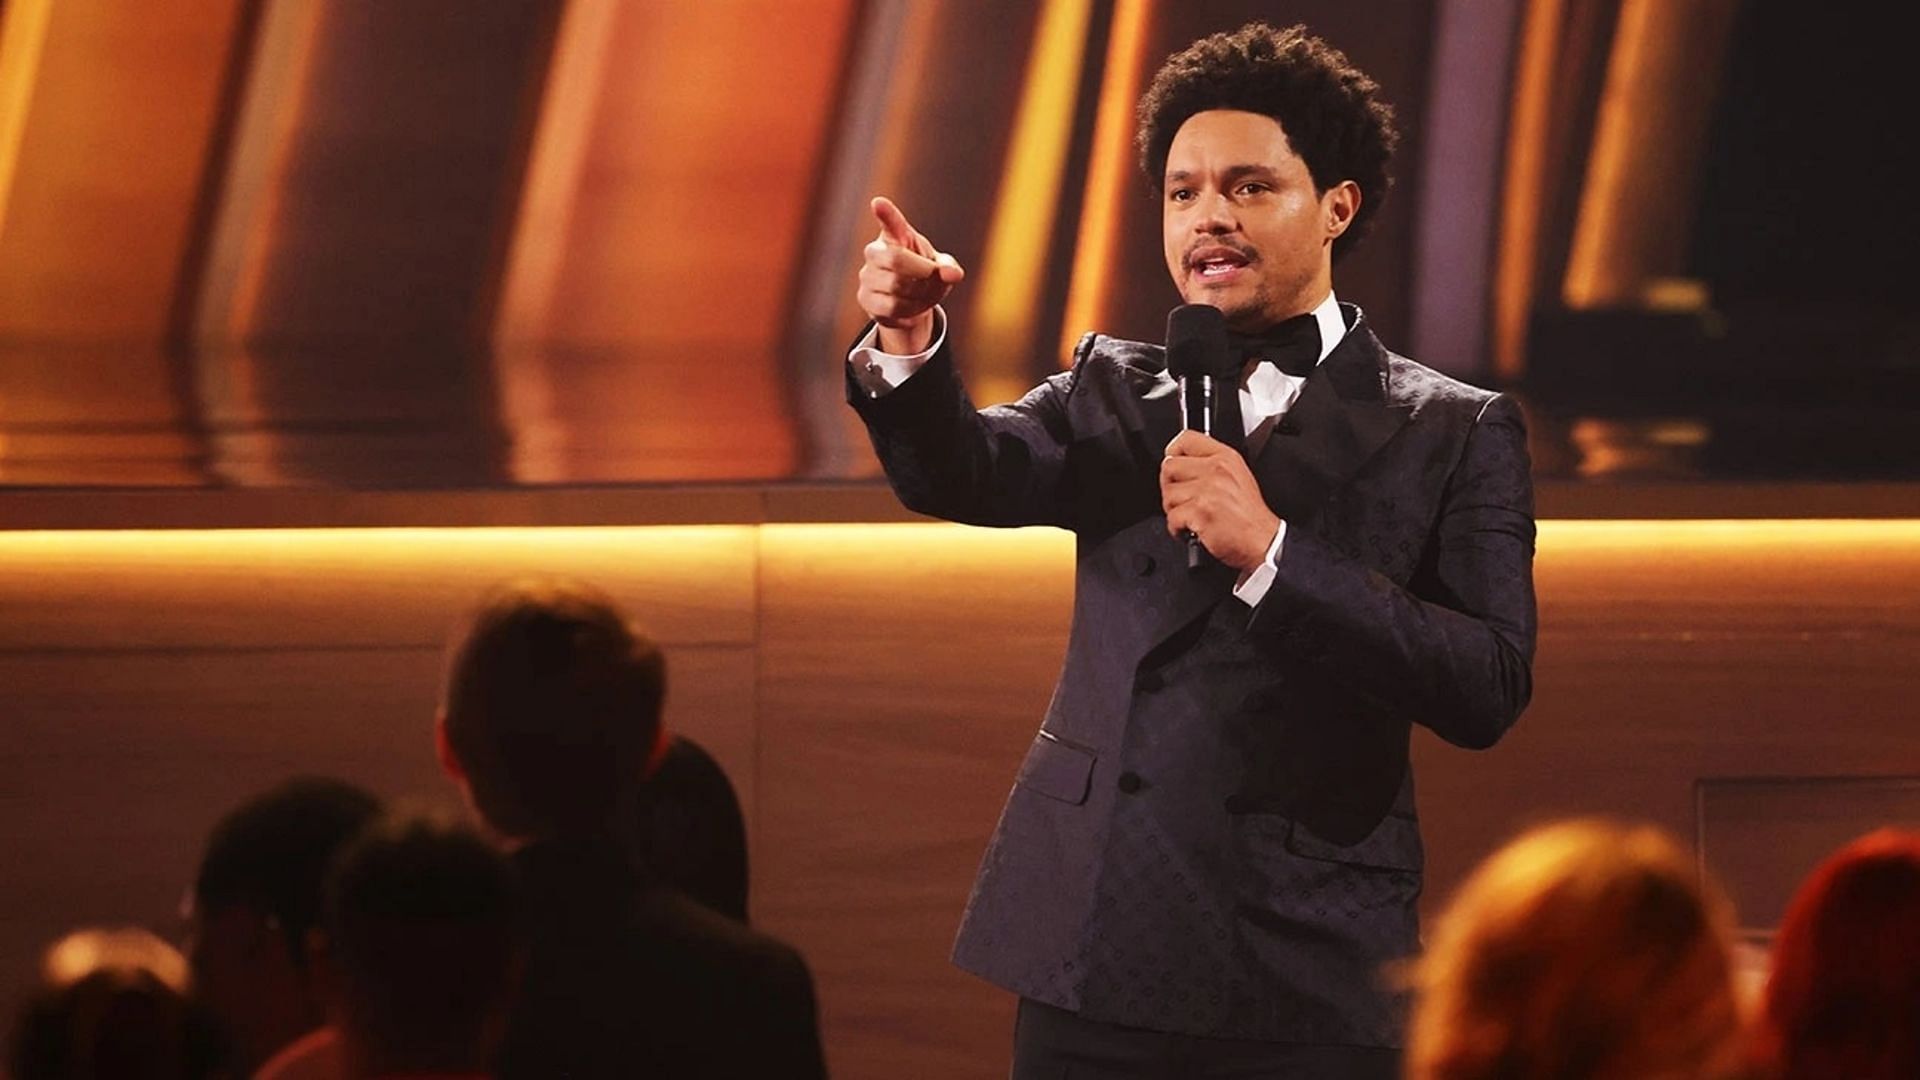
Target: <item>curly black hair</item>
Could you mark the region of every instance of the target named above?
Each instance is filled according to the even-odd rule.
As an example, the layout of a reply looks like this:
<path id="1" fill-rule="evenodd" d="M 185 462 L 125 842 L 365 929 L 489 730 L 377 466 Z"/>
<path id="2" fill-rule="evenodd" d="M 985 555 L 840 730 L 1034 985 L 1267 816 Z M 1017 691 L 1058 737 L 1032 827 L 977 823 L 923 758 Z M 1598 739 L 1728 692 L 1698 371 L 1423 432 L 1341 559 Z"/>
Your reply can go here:
<path id="1" fill-rule="evenodd" d="M 1168 58 L 1139 102 L 1136 140 L 1141 165 L 1155 191 L 1161 190 L 1166 162 L 1175 133 L 1193 114 L 1219 108 L 1267 115 L 1280 123 L 1292 149 L 1302 157 L 1320 193 L 1343 180 L 1353 180 L 1363 195 L 1352 225 L 1334 242 L 1333 257 L 1337 260 L 1363 238 L 1391 187 L 1388 165 L 1399 139 L 1391 106 L 1377 98 L 1378 83 L 1350 63 L 1344 54 L 1297 24 L 1278 31 L 1264 22 L 1253 22 L 1233 32 L 1209 35 Z"/>

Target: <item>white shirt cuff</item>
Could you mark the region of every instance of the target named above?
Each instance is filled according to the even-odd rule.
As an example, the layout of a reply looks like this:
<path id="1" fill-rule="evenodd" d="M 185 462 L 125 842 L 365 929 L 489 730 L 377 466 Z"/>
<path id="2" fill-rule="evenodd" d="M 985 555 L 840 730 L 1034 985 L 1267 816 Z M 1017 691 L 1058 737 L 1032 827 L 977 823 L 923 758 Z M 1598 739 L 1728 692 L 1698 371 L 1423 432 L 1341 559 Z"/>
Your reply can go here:
<path id="1" fill-rule="evenodd" d="M 878 398 L 900 385 L 921 368 L 936 353 L 943 343 L 946 330 L 946 320 L 943 309 L 936 305 L 934 309 L 935 320 L 932 341 L 927 349 L 917 354 L 901 355 L 884 352 L 878 348 L 878 325 L 874 326 L 847 355 L 855 380 L 871 397 Z"/>
<path id="2" fill-rule="evenodd" d="M 1286 530 L 1286 522 L 1282 520 L 1261 564 L 1245 574 L 1233 589 L 1233 595 L 1251 608 L 1257 606 L 1270 588 L 1277 573 L 1277 567 Z"/>

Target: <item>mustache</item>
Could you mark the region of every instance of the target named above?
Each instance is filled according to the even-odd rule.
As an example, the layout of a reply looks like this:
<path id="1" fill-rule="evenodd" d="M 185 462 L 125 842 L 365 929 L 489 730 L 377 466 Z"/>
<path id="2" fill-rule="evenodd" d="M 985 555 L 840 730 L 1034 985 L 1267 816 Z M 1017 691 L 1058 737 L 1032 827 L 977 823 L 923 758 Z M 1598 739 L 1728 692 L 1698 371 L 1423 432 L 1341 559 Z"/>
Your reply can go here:
<path id="1" fill-rule="evenodd" d="M 1213 240 L 1192 245 L 1183 256 L 1183 265 L 1191 270 L 1196 264 L 1196 255 L 1203 251 L 1231 251 L 1251 264 L 1259 260 L 1259 254 L 1255 248 L 1217 240 Z"/>

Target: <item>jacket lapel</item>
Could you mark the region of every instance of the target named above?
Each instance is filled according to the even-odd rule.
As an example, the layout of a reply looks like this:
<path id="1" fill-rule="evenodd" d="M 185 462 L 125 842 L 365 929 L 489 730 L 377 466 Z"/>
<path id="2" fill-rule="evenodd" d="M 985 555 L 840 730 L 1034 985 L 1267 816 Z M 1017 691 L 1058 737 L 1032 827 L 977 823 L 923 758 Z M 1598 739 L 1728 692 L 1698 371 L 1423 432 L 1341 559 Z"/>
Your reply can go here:
<path id="1" fill-rule="evenodd" d="M 1349 480 L 1409 418 L 1411 408 L 1390 402 L 1387 385 L 1386 352 L 1361 318 L 1308 379 L 1299 398 L 1282 418 L 1251 467 L 1268 506 L 1284 520 L 1311 520 L 1329 494 Z"/>
<path id="2" fill-rule="evenodd" d="M 1267 504 L 1283 519 L 1311 521 L 1328 495 L 1354 475 L 1408 419 L 1411 408 L 1392 404 L 1387 390 L 1387 352 L 1360 317 L 1310 377 L 1299 398 L 1277 425 L 1251 467 Z M 1161 559 L 1171 564 L 1172 578 L 1161 598 L 1163 606 L 1141 666 L 1150 667 L 1178 651 L 1179 632 L 1191 626 L 1229 594 L 1237 574 L 1214 560 L 1197 573 L 1186 570 L 1183 542 L 1165 535 L 1163 519 L 1157 535 L 1140 540 Z M 1135 381 L 1142 405 L 1142 441 L 1155 442 L 1155 453 L 1179 432 L 1182 422 L 1177 393 L 1162 371 L 1132 369 L 1126 376 Z"/>

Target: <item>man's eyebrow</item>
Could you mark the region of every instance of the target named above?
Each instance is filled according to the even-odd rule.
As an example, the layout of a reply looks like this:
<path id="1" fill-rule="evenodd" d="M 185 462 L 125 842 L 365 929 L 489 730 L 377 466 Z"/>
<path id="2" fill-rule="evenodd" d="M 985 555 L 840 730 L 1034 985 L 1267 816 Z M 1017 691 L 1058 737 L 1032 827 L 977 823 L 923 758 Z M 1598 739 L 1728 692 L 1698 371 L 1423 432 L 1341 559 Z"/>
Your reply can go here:
<path id="1" fill-rule="evenodd" d="M 1250 175 L 1271 176 L 1279 175 L 1272 165 L 1257 163 L 1244 163 L 1230 166 L 1223 171 L 1223 175 L 1230 180 Z M 1170 171 L 1165 175 L 1165 183 L 1184 182 L 1193 179 L 1195 172 L 1182 169 Z"/>
<path id="2" fill-rule="evenodd" d="M 1236 179 L 1250 175 L 1267 176 L 1277 175 L 1277 170 L 1270 165 L 1255 163 L 1235 164 L 1224 171 L 1228 179 Z"/>

